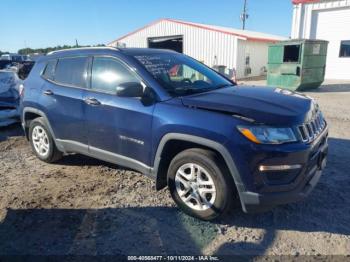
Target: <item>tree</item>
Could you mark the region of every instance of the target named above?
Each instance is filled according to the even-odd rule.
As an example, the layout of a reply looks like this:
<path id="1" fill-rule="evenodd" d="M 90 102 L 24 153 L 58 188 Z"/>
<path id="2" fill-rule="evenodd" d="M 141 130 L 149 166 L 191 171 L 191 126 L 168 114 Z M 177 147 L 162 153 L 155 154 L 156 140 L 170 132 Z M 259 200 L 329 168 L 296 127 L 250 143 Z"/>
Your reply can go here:
<path id="1" fill-rule="evenodd" d="M 0 50 L 0 56 L 4 54 L 8 54 L 10 52 L 4 52 Z"/>

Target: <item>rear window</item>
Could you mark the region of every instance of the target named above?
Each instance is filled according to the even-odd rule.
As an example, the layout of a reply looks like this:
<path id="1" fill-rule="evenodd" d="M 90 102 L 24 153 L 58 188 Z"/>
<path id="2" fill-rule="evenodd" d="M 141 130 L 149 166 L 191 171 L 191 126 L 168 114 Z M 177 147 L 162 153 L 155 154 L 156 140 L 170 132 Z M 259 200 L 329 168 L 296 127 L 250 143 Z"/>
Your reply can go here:
<path id="1" fill-rule="evenodd" d="M 59 59 L 56 67 L 54 79 L 55 82 L 67 85 L 78 87 L 83 87 L 83 88 L 87 87 L 87 73 L 88 57 L 75 57 L 73 58 L 65 58 Z"/>
<path id="2" fill-rule="evenodd" d="M 45 79 L 52 80 L 54 79 L 55 68 L 56 66 L 57 60 L 50 60 L 47 64 L 43 74 L 43 76 Z"/>

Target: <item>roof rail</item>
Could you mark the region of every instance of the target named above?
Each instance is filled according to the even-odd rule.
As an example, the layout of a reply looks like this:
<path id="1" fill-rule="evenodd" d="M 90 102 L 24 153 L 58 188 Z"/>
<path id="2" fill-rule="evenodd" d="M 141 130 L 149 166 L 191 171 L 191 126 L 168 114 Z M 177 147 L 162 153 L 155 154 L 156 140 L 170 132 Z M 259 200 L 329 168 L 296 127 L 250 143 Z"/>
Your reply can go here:
<path id="1" fill-rule="evenodd" d="M 108 49 L 119 50 L 119 48 L 110 46 L 101 46 L 97 47 L 85 47 L 73 48 L 63 49 L 52 51 L 46 54 L 49 55 L 50 55 L 65 51 L 83 50 L 88 49 Z"/>

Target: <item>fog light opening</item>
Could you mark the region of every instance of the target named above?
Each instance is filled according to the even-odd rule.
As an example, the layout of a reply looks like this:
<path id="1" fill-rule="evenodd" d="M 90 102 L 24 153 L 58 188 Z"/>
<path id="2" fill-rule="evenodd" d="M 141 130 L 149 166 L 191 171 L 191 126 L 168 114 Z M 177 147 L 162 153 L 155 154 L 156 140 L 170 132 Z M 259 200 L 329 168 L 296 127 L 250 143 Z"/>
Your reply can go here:
<path id="1" fill-rule="evenodd" d="M 266 171 L 283 171 L 290 170 L 299 169 L 303 166 L 299 164 L 294 164 L 296 165 L 280 165 L 270 166 L 260 165 L 259 167 L 259 171 L 263 172 Z"/>

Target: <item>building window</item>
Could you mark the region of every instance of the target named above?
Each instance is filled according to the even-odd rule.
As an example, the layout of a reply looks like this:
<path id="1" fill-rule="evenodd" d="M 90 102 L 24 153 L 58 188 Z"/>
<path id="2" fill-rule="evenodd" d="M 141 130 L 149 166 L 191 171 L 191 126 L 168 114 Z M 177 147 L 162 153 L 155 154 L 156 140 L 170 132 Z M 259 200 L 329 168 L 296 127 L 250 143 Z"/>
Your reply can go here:
<path id="1" fill-rule="evenodd" d="M 340 51 L 340 55 L 338 56 L 343 57 L 350 57 L 350 40 L 346 40 L 348 41 L 341 41 Z"/>

